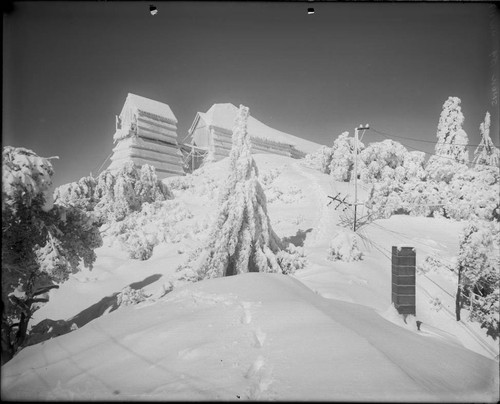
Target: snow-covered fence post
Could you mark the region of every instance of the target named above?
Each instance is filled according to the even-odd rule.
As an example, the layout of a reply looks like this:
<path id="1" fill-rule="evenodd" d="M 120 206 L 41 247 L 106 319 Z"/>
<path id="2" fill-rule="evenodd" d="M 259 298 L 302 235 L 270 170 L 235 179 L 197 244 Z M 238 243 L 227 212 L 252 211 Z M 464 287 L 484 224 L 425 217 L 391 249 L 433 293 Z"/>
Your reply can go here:
<path id="1" fill-rule="evenodd" d="M 414 247 L 400 247 L 392 246 L 392 302 L 399 313 L 405 315 L 416 315 L 416 255 Z"/>

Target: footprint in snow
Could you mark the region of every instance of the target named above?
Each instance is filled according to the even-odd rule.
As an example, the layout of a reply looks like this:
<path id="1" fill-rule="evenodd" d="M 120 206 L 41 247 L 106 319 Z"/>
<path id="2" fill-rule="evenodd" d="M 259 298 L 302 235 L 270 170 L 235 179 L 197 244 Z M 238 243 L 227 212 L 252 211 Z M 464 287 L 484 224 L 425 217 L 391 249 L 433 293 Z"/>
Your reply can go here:
<path id="1" fill-rule="evenodd" d="M 242 302 L 241 305 L 243 309 L 244 312 L 243 315 L 240 320 L 242 324 L 248 324 L 251 322 L 252 318 L 252 317 L 250 309 L 252 305 L 250 302 Z"/>
<path id="2" fill-rule="evenodd" d="M 252 400 L 259 399 L 263 398 L 264 393 L 266 393 L 273 381 L 271 370 L 266 369 L 264 357 L 259 356 L 250 367 L 245 376 L 246 378 L 251 380 L 252 382 L 249 388 L 248 398 Z"/>
<path id="3" fill-rule="evenodd" d="M 247 378 L 251 378 L 255 377 L 262 368 L 263 367 L 265 362 L 263 357 L 262 356 L 258 356 L 258 357 L 252 364 L 248 370 L 245 376 Z"/>
<path id="4" fill-rule="evenodd" d="M 178 356 L 182 359 L 185 360 L 192 360 L 200 356 L 201 354 L 199 350 L 200 349 L 192 348 L 188 348 L 178 352 Z"/>
<path id="5" fill-rule="evenodd" d="M 261 348 L 264 344 L 266 337 L 266 333 L 264 332 L 259 328 L 256 328 L 258 329 L 254 331 L 254 339 L 255 337 L 254 346 L 257 348 Z"/>

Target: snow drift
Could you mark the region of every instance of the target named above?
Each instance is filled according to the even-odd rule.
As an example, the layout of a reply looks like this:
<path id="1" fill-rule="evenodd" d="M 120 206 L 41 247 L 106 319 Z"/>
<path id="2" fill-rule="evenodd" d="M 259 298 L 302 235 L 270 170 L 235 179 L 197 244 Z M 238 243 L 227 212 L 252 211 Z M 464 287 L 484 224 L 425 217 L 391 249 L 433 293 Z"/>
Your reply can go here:
<path id="1" fill-rule="evenodd" d="M 207 280 L 177 289 L 155 303 L 148 302 L 122 308 L 71 333 L 23 350 L 2 369 L 2 399 L 77 399 L 218 400 L 257 399 L 416 401 L 486 401 L 495 396 L 498 380 L 497 363 L 466 349 L 431 338 L 424 337 L 397 326 L 382 318 L 372 309 L 355 304 L 322 298 L 291 277 L 277 274 L 248 273 L 230 277 Z"/>

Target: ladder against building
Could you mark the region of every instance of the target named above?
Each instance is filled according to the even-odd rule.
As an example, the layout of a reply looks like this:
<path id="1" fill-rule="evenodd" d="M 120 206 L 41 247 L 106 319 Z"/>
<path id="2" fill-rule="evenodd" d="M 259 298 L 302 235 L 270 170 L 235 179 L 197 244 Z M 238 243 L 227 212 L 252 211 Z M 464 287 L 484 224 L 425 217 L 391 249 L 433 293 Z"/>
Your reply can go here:
<path id="1" fill-rule="evenodd" d="M 185 172 L 191 173 L 202 165 L 208 153 L 208 151 L 202 148 L 198 147 L 192 143 L 190 144 L 181 144 L 180 149 L 183 155 L 184 164 L 183 169 L 184 167 Z"/>
<path id="2" fill-rule="evenodd" d="M 133 94 L 129 93 L 121 112 L 116 118 L 116 130 L 113 138 L 115 145 L 111 159 L 111 163 L 108 169 L 113 171 L 119 169 L 127 162 L 131 161 L 137 166 L 148 164 L 154 167 L 159 179 L 177 175 L 184 175 L 183 164 L 183 157 L 177 139 L 177 120 L 170 107 L 166 104 Z"/>

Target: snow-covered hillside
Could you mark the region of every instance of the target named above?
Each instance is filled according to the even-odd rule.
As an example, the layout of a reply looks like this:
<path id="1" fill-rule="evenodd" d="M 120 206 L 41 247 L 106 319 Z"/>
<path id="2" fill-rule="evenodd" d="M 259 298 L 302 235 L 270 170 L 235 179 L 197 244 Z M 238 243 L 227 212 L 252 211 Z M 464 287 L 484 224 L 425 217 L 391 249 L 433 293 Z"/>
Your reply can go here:
<path id="1" fill-rule="evenodd" d="M 290 276 L 254 273 L 190 283 L 183 266 L 192 251 L 202 246 L 216 213 L 218 191 L 227 174 L 228 159 L 213 163 L 189 176 L 164 179 L 175 198 L 161 203 L 150 217 L 129 215 L 141 225 L 119 230 L 133 237 L 157 240 L 152 256 L 145 261 L 131 259 L 122 245 L 127 239 L 116 237 L 117 229 L 107 229 L 104 246 L 96 250 L 97 256 L 93 271 L 85 269 L 73 276 L 57 290 L 50 290 L 50 301 L 34 314 L 33 326 L 47 318 L 75 324 L 73 332 L 27 347 L 2 368 L 2 398 L 47 399 L 124 399 L 155 400 L 195 399 L 361 400 L 494 401 L 498 398 L 498 344 L 476 323 L 469 322 L 465 313 L 461 322 L 455 321 L 453 308 L 457 279 L 447 267 L 453 265 L 458 252 L 458 236 L 464 224 L 453 220 L 396 215 L 360 228 L 362 259 L 348 263 L 328 260 L 328 248 L 350 213 L 329 203 L 329 196 L 348 195 L 352 202 L 353 188 L 349 183 L 332 181 L 332 177 L 302 165 L 301 161 L 274 155 L 255 155 L 272 227 L 283 240 L 293 243 L 305 257 L 307 265 Z M 397 245 L 414 246 L 417 254 L 417 315 L 404 322 L 391 306 L 391 247 Z M 142 282 L 142 302 L 103 310 L 105 314 L 91 322 L 92 313 L 83 311 L 137 282 Z M 359 200 L 367 198 L 367 189 L 358 189 Z M 428 255 L 440 260 L 441 265 L 430 265 Z M 159 235 L 159 219 L 169 230 Z M 416 320 L 423 322 L 417 331 Z"/>
<path id="2" fill-rule="evenodd" d="M 8 398 L 55 399 L 207 400 L 268 399 L 293 400 L 393 400 L 460 401 L 465 397 L 475 401 L 489 400 L 495 383 L 496 363 L 461 347 L 413 333 L 396 326 L 378 316 L 374 310 L 360 305 L 322 298 L 291 277 L 274 274 L 249 273 L 237 276 L 208 280 L 177 289 L 159 301 L 124 308 L 94 321 L 82 329 L 24 350 L 6 367 L 3 377 L 3 388 Z"/>

